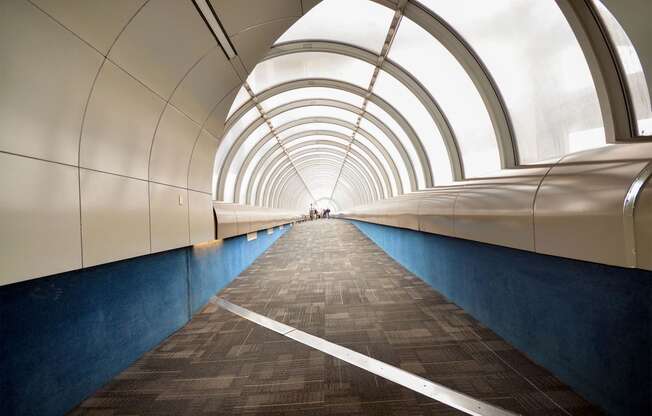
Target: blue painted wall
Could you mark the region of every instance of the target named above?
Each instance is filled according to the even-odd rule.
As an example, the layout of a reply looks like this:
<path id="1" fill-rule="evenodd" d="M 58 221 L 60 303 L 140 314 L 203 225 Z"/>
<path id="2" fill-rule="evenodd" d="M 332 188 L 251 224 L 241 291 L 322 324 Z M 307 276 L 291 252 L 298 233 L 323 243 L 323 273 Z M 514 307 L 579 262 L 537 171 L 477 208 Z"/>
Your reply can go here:
<path id="1" fill-rule="evenodd" d="M 190 316 L 204 305 L 208 299 L 224 287 L 279 238 L 284 232 L 277 229 L 270 236 L 264 231 L 259 232 L 256 240 L 248 241 L 243 235 L 218 242 L 183 248 L 0 287 L 0 415 L 62 415 L 90 395 L 138 358 L 188 322 Z"/>
<path id="2" fill-rule="evenodd" d="M 465 240 L 357 221 L 351 221 L 368 237 L 404 266 L 540 364 L 548 369 L 589 400 L 614 415 L 652 415 L 652 272 L 615 267 L 545 255 Z"/>

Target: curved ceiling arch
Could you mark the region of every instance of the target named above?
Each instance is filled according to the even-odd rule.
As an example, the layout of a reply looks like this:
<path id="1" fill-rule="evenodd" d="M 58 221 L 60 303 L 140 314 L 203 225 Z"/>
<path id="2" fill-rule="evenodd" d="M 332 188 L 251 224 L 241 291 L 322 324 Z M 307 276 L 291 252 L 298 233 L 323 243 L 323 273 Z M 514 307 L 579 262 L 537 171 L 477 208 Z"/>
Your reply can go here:
<path id="1" fill-rule="evenodd" d="M 325 154 L 339 156 L 343 157 L 350 150 L 340 144 L 332 143 L 319 143 L 322 147 L 318 149 L 310 148 L 305 148 L 316 145 L 312 143 L 309 142 L 305 143 L 301 143 L 287 150 L 295 159 L 305 155 L 311 155 L 315 159 L 319 159 Z M 350 152 L 351 159 L 345 163 L 350 162 L 369 185 L 372 190 L 373 188 L 374 200 L 386 197 L 385 196 L 381 182 L 377 174 L 370 165 L 365 164 L 365 160 L 356 152 Z M 270 174 L 272 178 L 276 176 L 278 169 Z"/>
<path id="2" fill-rule="evenodd" d="M 279 133 L 294 127 L 313 123 L 330 124 L 334 126 L 339 126 L 351 130 L 352 130 L 356 127 L 352 124 L 342 120 L 328 117 L 310 117 L 312 118 L 298 119 L 286 124 L 277 129 Z M 386 150 L 375 137 L 368 133 L 366 130 L 358 129 L 358 134 L 370 142 L 380 149 Z M 407 170 L 407 174 L 412 185 L 416 183 L 414 172 L 409 170 L 409 165 L 402 167 Z M 272 165 L 268 165 L 262 173 L 262 178 L 267 178 L 269 173 L 269 169 Z M 264 181 L 258 181 L 256 190 L 256 194 L 259 194 L 258 189 L 260 186 L 264 186 Z M 397 184 L 399 189 L 403 189 L 400 180 Z M 392 163 L 395 163 L 388 154 L 387 156 Z M 400 166 L 396 166 L 396 170 L 400 172 Z M 257 178 L 253 178 L 252 183 Z"/>
<path id="3" fill-rule="evenodd" d="M 409 176 L 409 185 L 412 190 L 418 189 L 418 178 L 432 177 L 429 164 L 416 134 L 412 136 L 413 144 L 418 146 L 413 153 L 420 156 L 419 165 L 422 169 L 417 175 L 417 168 L 408 151 L 395 132 L 388 127 L 382 120 L 367 112 L 360 114 L 360 109 L 347 103 L 331 100 L 319 99 L 317 100 L 304 100 L 288 103 L 274 109 L 267 114 L 268 119 L 273 122 L 275 118 L 293 110 L 319 106 L 332 108 L 346 111 L 354 117 L 361 117 L 370 123 L 369 127 L 377 128 L 391 144 L 382 146 L 391 152 L 393 147 L 403 162 Z M 248 125 L 231 146 L 219 171 L 218 190 L 218 199 L 225 199 L 226 187 L 232 188 L 235 184 L 235 178 L 233 184 L 227 183 L 228 173 L 234 169 L 239 170 L 241 165 L 232 167 L 233 161 L 242 149 L 246 149 L 247 153 L 255 148 L 258 143 L 262 146 L 268 141 L 276 138 L 276 134 L 270 132 L 261 139 L 256 141 L 248 150 L 245 145 L 252 136 L 253 132 L 260 128 L 267 120 L 258 118 Z M 356 131 L 356 126 L 352 123 L 345 120 L 339 120 L 350 126 L 352 131 Z M 287 123 L 283 123 L 274 132 L 281 132 Z M 246 160 L 246 154 L 242 157 Z"/>
<path id="4" fill-rule="evenodd" d="M 324 148 L 318 150 L 308 149 L 298 151 L 294 155 L 294 165 L 298 168 L 295 170 L 300 171 L 299 165 L 307 162 L 316 163 L 322 160 L 330 160 L 339 162 L 341 166 L 346 166 L 350 162 L 350 170 L 354 172 L 359 179 L 360 183 L 364 184 L 363 188 L 370 201 L 378 199 L 378 195 L 375 188 L 373 180 L 361 165 L 354 159 L 347 160 L 343 165 L 342 162 L 346 153 L 337 148 Z M 276 200 L 278 196 L 276 193 L 277 189 L 276 184 L 279 178 L 281 178 L 287 173 L 291 173 L 292 169 L 292 164 L 284 160 L 276 167 L 270 176 L 271 186 L 268 186 L 263 195 L 263 200 L 272 202 Z"/>
<path id="5" fill-rule="evenodd" d="M 357 202 L 362 204 L 372 201 L 371 194 L 369 188 L 358 172 L 354 171 L 347 165 L 342 165 L 342 159 L 334 156 L 322 156 L 321 161 L 311 160 L 315 158 L 309 154 L 302 157 L 298 163 L 299 169 L 308 168 L 320 164 L 324 166 L 329 166 L 333 172 L 341 166 L 341 176 L 348 179 L 351 185 L 356 189 L 352 196 Z M 287 181 L 292 176 L 300 176 L 291 166 L 287 165 L 274 179 L 269 187 L 265 188 L 261 206 L 274 206 L 273 204 L 277 203 L 280 195 L 279 187 Z"/>
<path id="6" fill-rule="evenodd" d="M 374 178 L 374 181 L 379 184 L 379 188 L 380 192 L 383 197 L 388 197 L 391 190 L 391 185 L 387 173 L 380 162 L 372 152 L 367 149 L 360 146 L 359 143 L 353 143 L 350 150 L 355 157 L 365 165 Z M 310 139 L 299 144 L 294 143 L 294 146 L 288 146 L 286 149 L 291 154 L 296 149 L 321 143 L 328 143 L 327 146 L 334 146 L 347 151 L 346 145 L 329 139 L 331 137 L 338 137 L 346 139 L 344 135 L 339 136 L 338 132 L 318 131 L 310 131 L 299 133 L 292 136 L 283 143 L 286 145 L 290 145 L 294 142 L 304 138 Z M 263 156 L 265 160 L 280 149 L 280 145 L 276 145 L 267 151 Z M 250 195 L 243 199 L 238 202 L 250 202 Z M 236 192 L 242 193 L 243 190 L 236 188 Z M 313 137 L 318 137 L 318 140 L 309 140 Z M 255 169 L 261 166 L 257 165 Z"/>

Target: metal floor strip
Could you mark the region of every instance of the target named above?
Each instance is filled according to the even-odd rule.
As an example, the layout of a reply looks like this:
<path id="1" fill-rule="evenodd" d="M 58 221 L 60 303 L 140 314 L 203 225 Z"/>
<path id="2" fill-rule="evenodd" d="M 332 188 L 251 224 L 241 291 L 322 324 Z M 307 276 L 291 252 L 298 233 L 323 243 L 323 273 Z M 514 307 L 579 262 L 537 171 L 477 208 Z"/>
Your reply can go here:
<path id="1" fill-rule="evenodd" d="M 517 414 L 476 399 L 383 362 L 299 330 L 234 304 L 218 297 L 214 300 L 220 307 L 248 320 L 315 349 L 379 376 L 466 413 L 471 415 L 482 416 L 513 416 Z"/>

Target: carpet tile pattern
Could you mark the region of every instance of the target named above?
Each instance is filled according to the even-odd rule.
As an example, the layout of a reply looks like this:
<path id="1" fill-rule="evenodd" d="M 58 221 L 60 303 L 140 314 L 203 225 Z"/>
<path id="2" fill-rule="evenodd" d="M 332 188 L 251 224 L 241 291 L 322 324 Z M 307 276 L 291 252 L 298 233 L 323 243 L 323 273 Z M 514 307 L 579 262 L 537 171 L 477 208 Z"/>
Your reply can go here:
<path id="1" fill-rule="evenodd" d="M 601 413 L 548 372 L 533 362 L 393 260 L 349 223 L 337 220 L 319 220 L 296 225 L 218 295 L 235 304 L 482 400 L 523 415 L 596 415 Z M 191 322 L 143 357 L 73 411 L 72 415 L 357 415 L 457 415 L 463 413 L 243 319 L 209 303 Z"/>

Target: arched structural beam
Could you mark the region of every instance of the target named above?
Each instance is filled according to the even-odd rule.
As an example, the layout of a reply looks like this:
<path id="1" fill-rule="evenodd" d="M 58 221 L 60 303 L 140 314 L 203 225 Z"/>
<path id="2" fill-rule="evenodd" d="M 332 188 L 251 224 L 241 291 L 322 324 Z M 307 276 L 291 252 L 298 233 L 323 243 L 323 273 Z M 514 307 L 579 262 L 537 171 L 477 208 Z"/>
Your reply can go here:
<path id="1" fill-rule="evenodd" d="M 343 169 L 343 175 L 355 189 L 354 195 L 356 202 L 362 204 L 370 202 L 373 200 L 370 189 L 358 171 L 352 169 L 350 165 L 346 165 Z M 268 188 L 269 192 L 263 199 L 267 206 L 278 206 L 279 199 L 282 194 L 281 190 L 284 185 L 295 173 L 286 166 L 274 180 Z M 342 157 L 322 155 L 320 161 L 312 160 L 316 157 L 314 155 L 306 154 L 296 161 L 297 167 L 301 170 L 309 168 L 314 168 L 319 165 L 331 167 L 330 171 L 336 172 L 342 165 Z"/>
<path id="2" fill-rule="evenodd" d="M 433 174 L 422 142 L 410 124 L 399 111 L 383 98 L 360 87 L 344 81 L 318 78 L 296 80 L 283 83 L 270 88 L 256 95 L 256 101 L 262 103 L 266 100 L 279 94 L 289 91 L 303 88 L 316 87 L 327 88 L 344 91 L 358 96 L 364 99 L 366 97 L 369 101 L 377 106 L 393 119 L 403 131 L 414 148 L 422 168 L 426 187 L 432 187 L 434 183 Z M 231 126 L 240 118 L 255 106 L 254 100 L 249 100 L 238 109 L 226 122 Z M 357 114 L 363 113 L 361 109 L 348 103 L 342 103 L 348 105 L 344 108 L 338 104 L 332 106 L 346 109 L 357 109 Z M 300 100 L 310 106 L 309 101 L 316 102 L 323 102 L 323 99 L 316 97 L 312 100 Z M 367 112 L 362 115 L 365 119 L 378 118 Z M 315 105 L 331 105 L 329 104 L 311 104 Z"/>
<path id="3" fill-rule="evenodd" d="M 339 148 L 345 151 L 347 148 L 344 144 L 332 140 L 328 140 L 328 137 L 336 137 L 345 140 L 349 138 L 345 135 L 337 132 L 316 130 L 312 131 L 298 133 L 289 137 L 283 141 L 289 154 L 298 149 L 309 146 L 323 144 L 330 146 Z M 391 184 L 387 173 L 381 163 L 373 153 L 363 145 L 359 143 L 355 143 L 351 151 L 356 158 L 365 164 L 366 168 L 373 176 L 382 198 L 385 198 L 389 196 L 388 192 L 391 192 Z M 266 160 L 272 155 L 280 150 L 280 145 L 275 145 L 264 154 L 262 158 Z M 292 146 L 292 143 L 305 137 L 320 137 L 320 140 L 310 140 L 297 145 Z M 244 201 L 237 201 L 239 202 L 250 203 L 248 196 Z M 241 193 L 241 189 L 236 187 L 236 192 Z M 373 160 L 373 164 L 369 162 L 369 159 Z M 359 147 L 363 153 L 358 152 Z M 240 175 L 244 176 L 242 169 Z M 381 176 L 377 176 L 379 172 Z"/>
<path id="4" fill-rule="evenodd" d="M 458 181 L 464 178 L 463 169 L 458 146 L 453 130 L 449 122 L 438 103 L 412 75 L 396 64 L 392 63 L 389 59 L 384 59 L 381 69 L 393 76 L 414 94 L 431 116 L 443 139 L 451 165 L 453 178 Z M 352 45 L 329 41 L 299 41 L 275 45 L 264 59 L 269 59 L 290 54 L 309 52 L 321 52 L 339 54 L 351 57 L 373 65 L 377 64 L 380 55 Z"/>
<path id="5" fill-rule="evenodd" d="M 299 119 L 288 123 L 276 129 L 278 133 L 293 127 L 305 124 L 316 123 L 331 124 L 340 126 L 352 130 L 355 126 L 351 123 L 341 120 L 329 117 L 308 117 L 310 118 Z M 363 129 L 359 129 L 358 133 L 374 144 L 377 148 L 382 149 L 384 155 L 391 161 L 391 165 L 396 169 L 396 167 L 394 163 L 384 147 L 370 134 Z M 269 172 L 274 163 L 272 162 L 266 166 L 262 173 L 261 179 L 257 184 L 255 192 L 255 195 L 261 195 L 261 189 L 264 185 L 265 179 L 269 177 Z M 396 183 L 399 188 L 398 192 L 403 194 L 401 182 L 400 180 Z M 249 183 L 253 186 L 256 177 L 252 173 L 252 178 Z M 261 160 L 258 166 L 263 166 L 265 161 Z M 252 191 L 247 190 L 249 196 Z"/>
<path id="6" fill-rule="evenodd" d="M 297 166 L 301 162 L 305 163 L 312 160 L 315 164 L 324 159 L 339 160 L 340 164 L 342 160 L 338 159 L 346 154 L 345 150 L 337 148 L 325 148 L 321 149 L 311 149 L 299 150 L 293 154 L 293 160 Z M 360 178 L 360 182 L 365 184 L 365 194 L 368 195 L 370 200 L 374 200 L 379 199 L 379 195 L 376 190 L 373 179 L 360 163 L 356 159 L 352 159 L 346 163 L 350 163 L 351 170 Z M 268 186 L 262 198 L 272 203 L 278 199 L 277 189 L 275 185 L 277 179 L 283 176 L 288 167 L 287 161 L 282 161 L 274 170 L 270 176 L 272 182 L 272 186 Z M 301 149 L 298 145 L 296 148 Z"/>
<path id="7" fill-rule="evenodd" d="M 358 152 L 352 153 L 354 157 L 351 162 L 364 176 L 366 180 L 374 191 L 374 199 L 380 199 L 386 197 L 379 177 L 371 165 Z M 329 153 L 339 155 L 345 155 L 348 147 L 340 143 L 328 142 L 319 143 L 325 148 L 321 149 L 308 149 L 308 151 L 299 152 L 300 150 L 312 145 L 312 142 L 305 142 L 288 148 L 288 152 L 294 157 L 298 157 L 300 155 L 313 153 Z"/>
<path id="8" fill-rule="evenodd" d="M 371 123 L 383 133 L 391 142 L 400 155 L 408 172 L 411 190 L 418 190 L 415 166 L 403 144 L 393 131 L 382 121 L 368 112 L 361 113 L 360 109 L 350 104 L 339 101 L 326 99 L 316 99 L 314 100 L 300 100 L 282 105 L 267 112 L 267 118 L 273 121 L 274 117 L 291 110 L 313 106 L 326 106 L 336 108 L 350 112 L 355 116 L 359 115 Z M 235 157 L 240 149 L 255 130 L 265 123 L 265 119 L 257 118 L 242 132 L 228 151 L 223 164 L 219 169 L 218 192 L 218 199 L 224 199 L 226 178 Z M 424 177 L 432 177 L 428 160 L 425 156 L 425 151 L 413 130 L 411 139 L 416 147 L 415 149 L 420 158 L 420 163 Z M 260 146 L 275 138 L 275 134 L 271 132 L 259 140 Z M 277 133 L 281 130 L 275 127 Z"/>
<path id="9" fill-rule="evenodd" d="M 364 204 L 372 202 L 369 198 L 366 190 L 355 173 L 346 167 L 339 178 L 348 184 L 346 189 L 348 190 L 346 199 L 350 200 L 355 204 Z M 310 165 L 301 169 L 307 169 L 307 172 L 323 180 L 324 184 L 326 181 L 333 182 L 336 178 L 330 174 L 335 170 L 338 174 L 342 165 L 340 160 L 324 160 L 320 165 Z M 288 185 L 294 176 L 293 172 L 289 172 L 281 181 L 279 185 L 278 198 L 275 203 L 280 205 L 283 201 L 279 198 L 291 198 L 292 189 L 296 189 L 296 185 Z"/>

